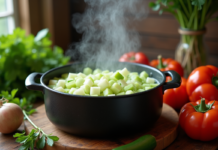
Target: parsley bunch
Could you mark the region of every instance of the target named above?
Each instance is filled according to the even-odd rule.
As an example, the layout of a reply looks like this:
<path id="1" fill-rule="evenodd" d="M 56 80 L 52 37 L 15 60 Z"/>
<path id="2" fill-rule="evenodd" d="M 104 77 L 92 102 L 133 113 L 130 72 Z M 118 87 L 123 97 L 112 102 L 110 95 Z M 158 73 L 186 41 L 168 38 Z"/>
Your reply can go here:
<path id="1" fill-rule="evenodd" d="M 42 97 L 41 92 L 27 90 L 25 86 L 25 80 L 28 75 L 33 72 L 38 72 L 43 73 L 53 68 L 58 67 L 64 65 L 69 61 L 69 57 L 65 57 L 61 48 L 57 46 L 53 47 L 51 46 L 52 44 L 51 40 L 49 39 L 50 35 L 48 29 L 44 29 L 38 32 L 39 33 L 35 36 L 31 34 L 26 36 L 25 30 L 19 29 L 21 28 L 16 28 L 12 34 L 4 35 L 0 36 L 0 91 L 5 90 L 10 91 L 17 88 L 19 89 L 18 94 L 17 92 L 18 97 L 25 97 L 29 100 L 34 101 L 38 97 Z"/>

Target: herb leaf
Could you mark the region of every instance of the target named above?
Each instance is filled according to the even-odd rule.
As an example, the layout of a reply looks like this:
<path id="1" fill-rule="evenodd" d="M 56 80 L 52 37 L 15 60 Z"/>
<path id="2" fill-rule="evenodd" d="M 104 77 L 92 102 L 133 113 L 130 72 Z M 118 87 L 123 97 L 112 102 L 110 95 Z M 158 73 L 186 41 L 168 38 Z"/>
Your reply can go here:
<path id="1" fill-rule="evenodd" d="M 12 136 L 15 137 L 19 137 L 25 135 L 25 132 L 21 133 L 16 133 Z"/>
<path id="2" fill-rule="evenodd" d="M 45 145 L 45 135 L 41 135 L 43 136 L 38 140 L 37 144 L 36 144 L 38 149 L 43 149 Z"/>
<path id="3" fill-rule="evenodd" d="M 152 9 L 152 10 L 156 11 L 159 10 L 160 6 L 160 4 L 158 3 L 150 2 L 149 5 Z"/>
<path id="4" fill-rule="evenodd" d="M 56 136 L 48 136 L 49 138 L 55 141 L 58 141 L 60 139 Z"/>
<path id="5" fill-rule="evenodd" d="M 21 143 L 25 143 L 28 138 L 28 136 L 21 136 L 17 138 L 16 141 L 16 142 Z"/>
<path id="6" fill-rule="evenodd" d="M 39 41 L 46 37 L 48 34 L 49 30 L 48 29 L 44 29 L 40 31 L 39 31 L 36 36 L 34 40 L 38 42 Z"/>
<path id="7" fill-rule="evenodd" d="M 47 143 L 49 146 L 53 146 L 54 142 L 51 138 L 47 137 Z"/>
<path id="8" fill-rule="evenodd" d="M 26 113 L 29 115 L 30 115 L 36 112 L 36 109 L 32 109 L 28 112 Z"/>
<path id="9" fill-rule="evenodd" d="M 24 145 L 20 146 L 18 150 L 28 150 L 29 146 L 27 145 Z"/>
<path id="10" fill-rule="evenodd" d="M 166 6 L 167 5 L 167 1 L 169 0 L 161 0 L 162 4 Z"/>
<path id="11" fill-rule="evenodd" d="M 11 96 L 13 99 L 16 93 L 17 93 L 18 89 L 13 89 L 11 92 Z"/>

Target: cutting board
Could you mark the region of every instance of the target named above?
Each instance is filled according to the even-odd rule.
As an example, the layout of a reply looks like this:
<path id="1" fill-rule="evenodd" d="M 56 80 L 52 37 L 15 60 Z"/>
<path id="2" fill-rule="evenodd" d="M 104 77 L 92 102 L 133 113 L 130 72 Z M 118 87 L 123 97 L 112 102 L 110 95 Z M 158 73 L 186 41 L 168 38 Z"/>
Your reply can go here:
<path id="1" fill-rule="evenodd" d="M 173 142 L 177 136 L 178 120 L 178 114 L 173 108 L 166 104 L 163 104 L 163 108 L 161 116 L 153 126 L 148 130 L 150 131 L 143 131 L 134 135 L 127 136 L 120 138 L 103 139 L 89 138 L 81 137 L 72 135 L 62 131 L 55 127 L 48 119 L 46 115 L 45 108 L 44 104 L 37 108 L 37 112 L 30 116 L 30 119 L 47 134 L 53 133 L 51 134 L 59 137 L 59 141 L 54 144 L 53 147 L 51 147 L 47 145 L 45 146 L 44 150 L 110 150 L 116 147 L 127 144 L 146 134 L 150 134 L 154 136 L 156 138 L 157 144 L 155 150 L 160 150 L 165 148 Z M 27 134 L 33 129 L 32 125 L 27 121 L 25 121 L 25 129 Z"/>

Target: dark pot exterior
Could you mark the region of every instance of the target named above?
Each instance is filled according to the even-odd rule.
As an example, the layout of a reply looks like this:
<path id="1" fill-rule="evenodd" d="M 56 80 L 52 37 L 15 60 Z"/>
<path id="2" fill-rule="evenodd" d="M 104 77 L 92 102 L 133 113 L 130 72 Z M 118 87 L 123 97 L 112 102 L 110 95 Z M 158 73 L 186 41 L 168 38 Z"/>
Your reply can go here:
<path id="1" fill-rule="evenodd" d="M 28 76 L 26 80 L 26 87 L 31 90 L 38 90 L 43 92 L 46 112 L 47 116 L 52 123 L 60 129 L 66 132 L 71 133 L 76 135 L 97 137 L 102 136 L 107 136 L 120 135 L 145 129 L 153 125 L 160 116 L 161 115 L 163 100 L 163 93 L 165 89 L 180 87 L 180 77 L 175 71 L 170 71 L 162 72 L 152 67 L 140 64 L 123 62 L 111 62 L 113 69 L 109 70 L 114 71 L 125 67 L 132 72 L 140 72 L 144 70 L 149 73 L 152 77 L 156 78 L 160 85 L 150 90 L 133 94 L 127 95 L 107 97 L 98 97 L 74 95 L 59 92 L 52 89 L 47 86 L 49 80 L 55 77 L 57 77 L 64 73 L 74 72 L 82 72 L 82 68 L 89 67 L 93 69 L 98 68 L 105 70 L 111 67 L 101 65 L 100 67 L 94 63 L 90 64 L 79 62 L 53 69 L 43 74 L 39 73 L 33 73 Z M 172 81 L 167 83 L 165 82 L 166 76 L 172 76 Z M 35 78 L 40 78 L 40 85 L 34 82 Z"/>

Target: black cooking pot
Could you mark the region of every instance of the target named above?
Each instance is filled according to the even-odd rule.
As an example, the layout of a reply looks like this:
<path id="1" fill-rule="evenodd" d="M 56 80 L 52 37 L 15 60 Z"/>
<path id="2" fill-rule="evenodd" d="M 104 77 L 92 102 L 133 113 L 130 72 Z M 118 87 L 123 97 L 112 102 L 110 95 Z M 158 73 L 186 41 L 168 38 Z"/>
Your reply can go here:
<path id="1" fill-rule="evenodd" d="M 181 78 L 175 71 L 168 71 L 162 72 L 155 68 L 146 65 L 126 62 L 110 62 L 110 64 L 98 63 L 85 63 L 80 62 L 52 69 L 44 73 L 32 73 L 27 77 L 25 82 L 27 89 L 42 91 L 44 95 L 44 100 L 47 117 L 55 126 L 64 131 L 72 134 L 86 136 L 109 136 L 118 135 L 135 132 L 146 128 L 152 126 L 161 115 L 163 100 L 163 93 L 166 89 L 179 87 Z M 132 72 L 137 72 L 146 71 L 152 77 L 156 79 L 159 84 L 157 87 L 146 91 L 128 95 L 112 96 L 105 97 L 101 96 L 97 97 L 89 96 L 72 95 L 53 90 L 47 86 L 50 79 L 61 76 L 61 74 L 70 72 L 75 73 L 82 72 L 85 67 L 89 67 L 94 69 L 98 68 L 104 70 L 116 71 L 125 67 Z M 172 82 L 165 82 L 166 76 L 172 76 Z M 40 84 L 35 82 L 36 78 L 40 78 Z"/>

